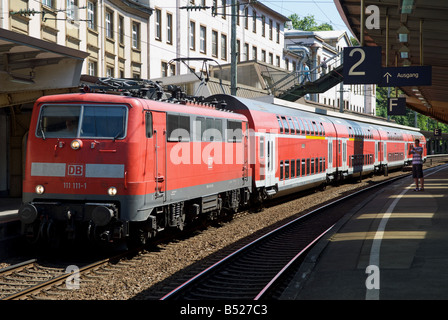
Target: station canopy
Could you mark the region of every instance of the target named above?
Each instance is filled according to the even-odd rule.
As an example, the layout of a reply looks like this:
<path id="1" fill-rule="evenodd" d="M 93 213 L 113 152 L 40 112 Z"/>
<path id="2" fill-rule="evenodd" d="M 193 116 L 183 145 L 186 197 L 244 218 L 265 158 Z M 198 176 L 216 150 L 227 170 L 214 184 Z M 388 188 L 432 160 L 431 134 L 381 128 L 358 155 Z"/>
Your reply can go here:
<path id="1" fill-rule="evenodd" d="M 391 67 L 414 66 L 424 65 L 432 67 L 432 86 L 399 87 L 407 96 L 406 102 L 410 108 L 444 123 L 448 123 L 448 54 L 448 1 L 442 0 L 365 0 L 364 6 L 376 5 L 379 10 L 380 18 L 380 24 L 378 29 L 364 27 L 364 46 L 382 46 L 382 65 Z M 349 29 L 356 38 L 360 39 L 361 23 L 360 25 L 361 0 L 334 0 L 340 14 Z M 389 20 L 389 34 L 388 38 L 389 48 L 388 64 L 386 61 L 386 20 Z M 369 17 L 372 11 L 365 13 L 365 18 Z"/>
<path id="2" fill-rule="evenodd" d="M 83 63 L 88 54 L 81 51 L 63 46 L 47 41 L 31 37 L 26 35 L 4 29 L 0 29 L 0 108 L 8 106 L 32 102 L 39 97 L 46 94 L 51 94 L 65 92 L 70 88 L 78 87 Z"/>

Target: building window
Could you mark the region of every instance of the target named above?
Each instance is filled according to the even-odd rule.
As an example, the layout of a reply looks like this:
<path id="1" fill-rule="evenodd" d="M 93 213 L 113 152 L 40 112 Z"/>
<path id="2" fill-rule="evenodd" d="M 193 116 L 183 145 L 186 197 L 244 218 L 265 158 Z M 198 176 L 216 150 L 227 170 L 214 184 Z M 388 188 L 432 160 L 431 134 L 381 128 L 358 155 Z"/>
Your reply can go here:
<path id="1" fill-rule="evenodd" d="M 67 18 L 70 19 L 75 20 L 76 16 L 77 0 L 67 0 L 66 3 L 67 7 L 66 10 Z"/>
<path id="2" fill-rule="evenodd" d="M 257 48 L 256 46 L 252 46 L 252 59 L 256 61 L 257 61 Z"/>
<path id="3" fill-rule="evenodd" d="M 265 16 L 262 16 L 261 23 L 262 21 L 262 36 L 264 37 L 266 36 L 265 32 L 266 33 L 265 19 L 266 20 Z"/>
<path id="4" fill-rule="evenodd" d="M 262 54 L 261 59 L 263 62 L 266 62 L 266 51 L 264 50 L 262 50 Z"/>
<path id="5" fill-rule="evenodd" d="M 269 39 L 272 40 L 273 38 L 273 20 L 271 19 L 269 19 Z"/>
<path id="6" fill-rule="evenodd" d="M 227 35 L 222 34 L 221 37 L 221 59 L 223 60 L 227 60 Z"/>
<path id="7" fill-rule="evenodd" d="M 200 28 L 200 52 L 202 53 L 206 53 L 206 27 L 201 25 Z"/>
<path id="8" fill-rule="evenodd" d="M 253 31 L 255 34 L 257 30 L 256 25 L 257 27 L 256 20 L 257 22 L 256 17 L 256 12 L 257 11 L 253 10 Z"/>
<path id="9" fill-rule="evenodd" d="M 168 66 L 167 62 L 162 61 L 161 64 L 161 77 L 167 77 L 168 67 Z"/>
<path id="10" fill-rule="evenodd" d="M 272 65 L 274 65 L 273 57 L 273 53 L 269 53 L 269 63 Z"/>
<path id="11" fill-rule="evenodd" d="M 170 72 L 169 76 L 174 76 L 176 73 L 176 66 L 173 62 L 171 65 L 170 63 L 169 70 L 170 68 Z"/>
<path id="12" fill-rule="evenodd" d="M 162 41 L 162 30 L 161 32 L 162 24 L 162 13 L 160 9 L 156 9 L 155 12 L 155 39 L 161 41 Z"/>
<path id="13" fill-rule="evenodd" d="M 88 28 L 95 30 L 96 28 L 96 6 L 94 2 L 89 1 L 87 5 L 87 16 Z"/>
<path id="14" fill-rule="evenodd" d="M 114 68 L 112 67 L 106 67 L 106 76 L 108 77 L 112 77 L 116 76 L 114 74 Z"/>
<path id="15" fill-rule="evenodd" d="M 247 43 L 245 43 L 244 48 L 244 57 L 245 61 L 248 61 L 249 59 L 249 44 Z"/>
<path id="16" fill-rule="evenodd" d="M 119 38 L 119 42 L 120 44 L 124 44 L 124 18 L 121 16 L 119 16 L 118 29 Z"/>
<path id="17" fill-rule="evenodd" d="M 105 21 L 106 37 L 113 39 L 113 12 L 106 10 L 105 17 Z"/>
<path id="18" fill-rule="evenodd" d="M 276 55 L 276 66 L 279 67 L 280 67 L 280 56 Z"/>
<path id="19" fill-rule="evenodd" d="M 237 53 L 237 61 L 240 62 L 241 60 L 241 41 L 239 40 L 237 40 L 237 49 L 236 47 Z"/>
<path id="20" fill-rule="evenodd" d="M 276 42 L 279 43 L 280 43 L 280 25 L 277 21 L 276 25 L 277 29 L 276 27 Z"/>
<path id="21" fill-rule="evenodd" d="M 245 29 L 248 29 L 249 19 L 249 11 L 248 7 L 245 7 L 244 12 L 245 21 L 244 23 L 245 25 L 244 24 Z"/>
<path id="22" fill-rule="evenodd" d="M 212 56 L 217 57 L 218 53 L 218 32 L 213 30 L 212 33 Z"/>
<path id="23" fill-rule="evenodd" d="M 140 24 L 136 22 L 133 22 L 132 25 L 132 47 L 135 49 L 140 49 Z"/>
<path id="24" fill-rule="evenodd" d="M 237 25 L 240 26 L 240 3 L 241 2 L 237 1 Z"/>
<path id="25" fill-rule="evenodd" d="M 225 19 L 226 19 L 226 13 L 227 1 L 225 0 L 221 0 L 222 8 L 222 18 Z"/>
<path id="26" fill-rule="evenodd" d="M 173 16 L 171 13 L 167 13 L 167 43 L 172 44 L 173 40 Z"/>
<path id="27" fill-rule="evenodd" d="M 51 0 L 42 0 L 42 5 L 44 5 L 48 7 L 52 8 L 53 1 Z"/>
<path id="28" fill-rule="evenodd" d="M 189 44 L 190 50 L 195 50 L 195 23 L 194 21 L 190 21 L 190 37 L 189 35 L 190 42 L 190 46 Z"/>
<path id="29" fill-rule="evenodd" d="M 88 64 L 88 74 L 91 76 L 96 76 L 97 74 L 97 62 L 93 61 L 89 61 Z"/>

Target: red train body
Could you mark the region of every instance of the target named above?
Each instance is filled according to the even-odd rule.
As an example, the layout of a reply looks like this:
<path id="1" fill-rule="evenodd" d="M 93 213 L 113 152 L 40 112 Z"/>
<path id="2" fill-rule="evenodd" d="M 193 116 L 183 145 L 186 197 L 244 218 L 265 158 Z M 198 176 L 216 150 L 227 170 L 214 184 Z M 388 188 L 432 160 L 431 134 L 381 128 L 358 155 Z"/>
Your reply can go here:
<path id="1" fill-rule="evenodd" d="M 135 243 L 142 243 L 160 231 L 169 227 L 182 229 L 185 224 L 202 217 L 214 218 L 220 215 L 231 214 L 251 201 L 257 204 L 267 198 L 278 196 L 321 185 L 353 175 L 373 172 L 404 165 L 409 162 L 408 149 L 417 136 L 424 147 L 425 139 L 419 132 L 387 125 L 366 123 L 220 94 L 209 98 L 219 100 L 218 108 L 192 103 L 172 103 L 112 94 L 81 93 L 41 97 L 35 104 L 28 138 L 22 208 L 19 212 L 25 234 L 32 239 L 49 238 L 55 241 L 66 239 L 115 240 L 125 238 Z"/>

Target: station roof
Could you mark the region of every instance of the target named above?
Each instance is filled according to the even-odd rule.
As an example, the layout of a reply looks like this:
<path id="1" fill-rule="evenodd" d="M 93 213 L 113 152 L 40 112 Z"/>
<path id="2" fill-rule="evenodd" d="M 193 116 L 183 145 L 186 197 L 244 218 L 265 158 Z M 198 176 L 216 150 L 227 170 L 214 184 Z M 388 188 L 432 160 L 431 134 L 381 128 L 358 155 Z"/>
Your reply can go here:
<path id="1" fill-rule="evenodd" d="M 398 52 L 403 45 L 398 39 L 398 29 L 404 25 L 409 31 L 409 36 L 407 44 L 410 55 L 409 59 L 412 66 L 423 65 L 432 65 L 432 85 L 417 87 L 400 87 L 407 94 L 407 105 L 418 112 L 434 118 L 448 124 L 448 54 L 448 1 L 434 0 L 426 0 L 422 1 L 412 0 L 365 0 L 365 6 L 375 5 L 379 8 L 380 18 L 380 29 L 374 29 L 364 28 L 364 46 L 382 46 L 383 66 L 403 66 L 403 59 L 399 58 Z M 360 39 L 360 0 L 334 0 L 339 13 L 354 36 Z M 389 16 L 389 59 L 386 65 L 386 16 Z M 402 7 L 409 9 L 409 13 L 402 13 Z M 421 55 L 420 44 L 421 38 L 423 42 Z M 369 12 L 365 17 L 369 17 Z"/>
<path id="2" fill-rule="evenodd" d="M 0 108 L 6 106 L 32 102 L 38 97 L 44 94 L 59 93 L 59 90 L 65 90 L 68 88 L 78 87 L 82 65 L 88 54 L 82 51 L 70 48 L 15 32 L 0 28 Z"/>

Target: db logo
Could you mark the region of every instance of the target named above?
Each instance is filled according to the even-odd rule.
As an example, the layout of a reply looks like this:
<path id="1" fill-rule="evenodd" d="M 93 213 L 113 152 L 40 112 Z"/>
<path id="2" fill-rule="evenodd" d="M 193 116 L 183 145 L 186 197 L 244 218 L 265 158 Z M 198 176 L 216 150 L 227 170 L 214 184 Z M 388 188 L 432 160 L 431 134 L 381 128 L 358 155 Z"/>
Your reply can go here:
<path id="1" fill-rule="evenodd" d="M 68 165 L 68 175 L 77 176 L 82 176 L 83 174 L 83 165 Z"/>

